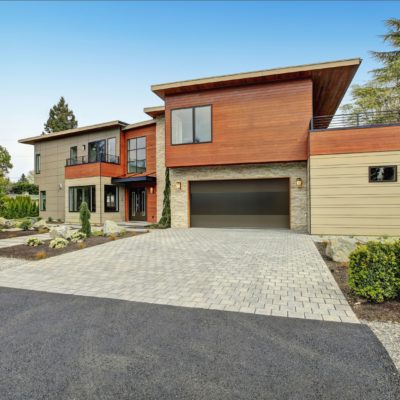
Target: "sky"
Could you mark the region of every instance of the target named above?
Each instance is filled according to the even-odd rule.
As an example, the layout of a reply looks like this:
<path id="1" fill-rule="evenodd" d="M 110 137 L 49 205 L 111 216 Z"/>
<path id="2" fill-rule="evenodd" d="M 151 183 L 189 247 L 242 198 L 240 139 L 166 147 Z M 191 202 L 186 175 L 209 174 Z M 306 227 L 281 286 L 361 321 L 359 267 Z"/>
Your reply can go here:
<path id="1" fill-rule="evenodd" d="M 80 126 L 116 120 L 132 123 L 150 118 L 142 112 L 144 107 L 161 105 L 163 101 L 149 90 L 152 84 L 279 67 L 359 57 L 364 60 L 353 82 L 361 85 L 368 80 L 368 72 L 377 66 L 368 51 L 388 49 L 379 36 L 385 32 L 384 20 L 393 17 L 400 17 L 400 2 L 371 1 L 349 2 L 340 1 L 250 2 L 229 1 L 219 2 L 130 2 L 126 1 L 56 2 L 0 2 L 0 144 L 10 152 L 14 166 L 8 177 L 16 181 L 21 174 L 33 169 L 33 146 L 18 144 L 17 139 L 41 134 L 50 109 L 63 95 L 74 112 Z"/>

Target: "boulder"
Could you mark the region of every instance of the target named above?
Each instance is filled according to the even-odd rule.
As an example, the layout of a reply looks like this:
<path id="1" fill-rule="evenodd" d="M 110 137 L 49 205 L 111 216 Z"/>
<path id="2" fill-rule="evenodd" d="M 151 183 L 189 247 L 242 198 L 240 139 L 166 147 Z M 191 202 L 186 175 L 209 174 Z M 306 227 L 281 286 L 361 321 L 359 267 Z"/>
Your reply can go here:
<path id="1" fill-rule="evenodd" d="M 0 227 L 6 227 L 8 222 L 8 220 L 2 217 L 0 217 Z"/>
<path id="2" fill-rule="evenodd" d="M 114 221 L 107 220 L 104 222 L 103 229 L 103 233 L 105 236 L 116 235 L 120 235 L 123 230 L 123 228 L 122 228 L 115 223 Z"/>
<path id="3" fill-rule="evenodd" d="M 17 221 L 7 219 L 3 218 L 0 218 L 0 226 L 7 229 L 9 228 L 13 228 L 17 226 Z"/>
<path id="4" fill-rule="evenodd" d="M 33 229 L 37 230 L 44 229 L 49 229 L 49 228 L 45 220 L 44 221 L 43 219 L 36 222 L 32 225 Z"/>
<path id="5" fill-rule="evenodd" d="M 73 231 L 67 226 L 65 225 L 59 225 L 61 226 L 57 226 L 50 229 L 50 237 L 53 239 L 60 238 L 69 239 L 71 236 Z"/>
<path id="6" fill-rule="evenodd" d="M 361 243 L 360 238 L 350 237 L 338 237 L 329 239 L 325 250 L 325 254 L 334 261 L 339 262 L 349 262 L 349 256 L 352 251 L 356 249 L 357 245 Z"/>

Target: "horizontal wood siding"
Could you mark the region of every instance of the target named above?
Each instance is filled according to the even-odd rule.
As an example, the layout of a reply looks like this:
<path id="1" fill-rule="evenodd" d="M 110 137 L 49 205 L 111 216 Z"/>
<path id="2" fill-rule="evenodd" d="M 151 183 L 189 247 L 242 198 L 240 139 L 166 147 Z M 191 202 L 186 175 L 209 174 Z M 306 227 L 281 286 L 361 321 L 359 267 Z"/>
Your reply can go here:
<path id="1" fill-rule="evenodd" d="M 354 153 L 400 150 L 400 126 L 380 126 L 382 127 L 361 128 L 353 129 L 333 130 L 313 132 L 310 133 L 310 154 L 315 155 Z"/>
<path id="2" fill-rule="evenodd" d="M 166 96 L 166 167 L 236 164 L 307 160 L 308 154 L 308 132 L 309 124 L 312 113 L 312 80 L 307 79 L 209 90 L 194 93 Z M 177 145 L 171 146 L 171 109 L 212 104 L 212 143 Z"/>
<path id="3" fill-rule="evenodd" d="M 310 156 L 311 234 L 354 235 L 381 235 L 400 236 L 400 175 L 397 182 L 375 183 L 369 182 L 368 167 L 376 165 L 397 165 L 399 175 L 400 167 L 400 151 L 378 152 Z"/>
<path id="4" fill-rule="evenodd" d="M 90 177 L 100 176 L 113 177 L 119 177 L 122 173 L 122 169 L 121 165 L 105 163 L 89 163 L 80 165 L 66 166 L 65 169 L 65 179 L 72 179 Z"/>

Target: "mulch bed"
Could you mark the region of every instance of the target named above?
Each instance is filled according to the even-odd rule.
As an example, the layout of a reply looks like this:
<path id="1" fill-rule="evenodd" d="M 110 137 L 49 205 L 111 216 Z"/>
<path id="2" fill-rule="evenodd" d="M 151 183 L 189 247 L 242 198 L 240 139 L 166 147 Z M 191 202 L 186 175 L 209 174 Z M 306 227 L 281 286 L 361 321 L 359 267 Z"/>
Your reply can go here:
<path id="1" fill-rule="evenodd" d="M 39 233 L 36 231 L 29 231 L 31 230 L 23 231 L 10 231 L 4 230 L 6 231 L 0 231 L 0 240 L 2 239 L 6 239 L 24 236 L 36 235 Z"/>
<path id="2" fill-rule="evenodd" d="M 316 243 L 317 248 L 347 300 L 358 318 L 363 320 L 372 321 L 377 321 L 386 322 L 390 321 L 395 322 L 400 322 L 400 299 L 377 304 L 371 303 L 364 299 L 359 297 L 352 292 L 348 284 L 348 266 L 341 263 L 333 261 L 325 255 L 325 246 L 321 243 Z"/>
<path id="3" fill-rule="evenodd" d="M 97 236 L 93 236 L 86 239 L 83 244 L 84 248 L 78 243 L 69 243 L 69 245 L 61 249 L 54 249 L 49 247 L 50 240 L 44 241 L 44 244 L 36 247 L 28 246 L 24 244 L 2 248 L 0 248 L 0 257 L 16 258 L 30 260 L 35 260 L 52 257 L 94 246 L 103 244 L 112 241 L 111 237 Z M 139 235 L 146 232 L 128 232 L 123 236 L 117 237 L 113 240 L 118 240 Z"/>

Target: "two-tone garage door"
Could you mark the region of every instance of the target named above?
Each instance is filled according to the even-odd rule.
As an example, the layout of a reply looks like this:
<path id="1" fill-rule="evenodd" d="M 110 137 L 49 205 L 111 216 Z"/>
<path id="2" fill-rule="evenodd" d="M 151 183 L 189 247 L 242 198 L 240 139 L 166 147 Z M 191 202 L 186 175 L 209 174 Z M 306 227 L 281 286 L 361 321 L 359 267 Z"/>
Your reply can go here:
<path id="1" fill-rule="evenodd" d="M 289 179 L 284 178 L 280 179 L 261 179 L 239 180 L 197 181 L 190 182 L 190 221 L 192 227 L 273 228 L 289 228 Z"/>

